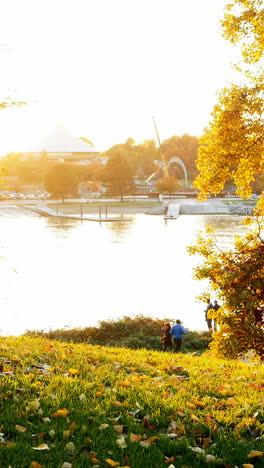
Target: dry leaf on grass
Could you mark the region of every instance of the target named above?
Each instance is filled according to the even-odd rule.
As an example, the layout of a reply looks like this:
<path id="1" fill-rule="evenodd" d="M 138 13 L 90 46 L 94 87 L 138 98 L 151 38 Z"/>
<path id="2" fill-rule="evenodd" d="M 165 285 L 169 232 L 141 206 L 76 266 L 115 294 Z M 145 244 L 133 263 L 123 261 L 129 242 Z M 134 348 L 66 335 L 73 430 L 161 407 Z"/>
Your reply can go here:
<path id="1" fill-rule="evenodd" d="M 15 425 L 16 430 L 19 432 L 23 433 L 27 431 L 27 428 L 20 425 Z"/>
<path id="2" fill-rule="evenodd" d="M 29 409 L 38 410 L 40 406 L 40 402 L 36 400 L 37 401 L 32 401 L 28 402 L 28 405 Z"/>
<path id="3" fill-rule="evenodd" d="M 112 460 L 111 459 L 107 459 L 105 460 L 107 464 L 113 467 L 116 467 L 120 465 L 120 463 Z"/>
<path id="4" fill-rule="evenodd" d="M 69 412 L 68 410 L 64 408 L 65 409 L 60 409 L 56 412 L 53 415 L 54 418 L 61 417 L 59 416 L 65 417 L 67 416 Z"/>
<path id="5" fill-rule="evenodd" d="M 260 457 L 264 455 L 264 452 L 258 451 L 251 451 L 248 455 L 248 457 L 249 459 L 257 457 Z"/>
<path id="6" fill-rule="evenodd" d="M 189 446 L 188 448 L 194 452 L 201 454 L 203 454 L 204 456 L 205 452 L 205 451 L 199 447 L 193 447 Z"/>
<path id="7" fill-rule="evenodd" d="M 43 443 L 44 444 L 41 444 L 37 447 L 31 447 L 35 450 L 41 451 L 44 450 L 49 450 L 49 448 L 47 444 Z"/>
<path id="8" fill-rule="evenodd" d="M 74 446 L 73 442 L 68 442 L 70 443 L 67 443 L 65 448 L 66 448 L 67 453 L 70 455 L 74 455 L 76 451 L 75 444 Z"/>
<path id="9" fill-rule="evenodd" d="M 140 435 L 135 434 L 131 433 L 129 437 L 131 442 L 139 442 L 142 438 L 142 436 Z"/>
<path id="10" fill-rule="evenodd" d="M 124 426 L 122 425 L 114 425 L 113 428 L 117 433 L 122 434 Z"/>
<path id="11" fill-rule="evenodd" d="M 127 448 L 127 445 L 125 441 L 125 436 L 119 436 L 116 441 L 117 445 L 121 448 Z"/>
<path id="12" fill-rule="evenodd" d="M 101 424 L 98 428 L 99 430 L 103 430 L 109 427 L 109 424 L 105 423 L 106 424 Z"/>

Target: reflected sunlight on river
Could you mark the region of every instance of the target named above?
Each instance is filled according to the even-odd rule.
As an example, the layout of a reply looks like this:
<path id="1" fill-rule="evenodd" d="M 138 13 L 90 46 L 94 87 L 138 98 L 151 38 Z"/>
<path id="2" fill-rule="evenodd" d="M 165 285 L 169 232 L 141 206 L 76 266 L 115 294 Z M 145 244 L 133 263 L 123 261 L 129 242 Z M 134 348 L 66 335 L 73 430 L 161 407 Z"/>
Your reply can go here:
<path id="1" fill-rule="evenodd" d="M 204 318 L 204 304 L 195 302 L 195 297 L 202 291 L 204 283 L 192 280 L 192 269 L 199 259 L 187 255 L 186 246 L 194 242 L 196 232 L 207 224 L 212 224 L 223 245 L 230 245 L 234 234 L 245 232 L 246 228 L 240 225 L 240 217 L 225 215 L 184 215 L 175 220 L 169 220 L 166 224 L 162 216 L 132 215 L 132 221 L 109 223 L 99 223 L 32 216 L 16 214 L 12 217 L 0 216 L 1 241 L 0 246 L 0 266 L 1 284 L 0 305 L 2 318 L 0 328 L 2 334 L 19 334 L 28 329 L 41 329 L 71 327 L 83 327 L 97 324 L 99 320 L 142 314 L 162 318 L 181 319 L 187 328 L 201 330 L 206 329 Z"/>

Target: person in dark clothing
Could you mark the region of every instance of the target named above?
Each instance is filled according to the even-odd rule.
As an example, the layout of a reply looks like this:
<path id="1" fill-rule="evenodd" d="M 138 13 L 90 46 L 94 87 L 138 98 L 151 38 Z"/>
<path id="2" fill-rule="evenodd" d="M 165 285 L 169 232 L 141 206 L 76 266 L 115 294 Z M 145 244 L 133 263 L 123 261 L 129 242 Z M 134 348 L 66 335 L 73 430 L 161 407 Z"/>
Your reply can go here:
<path id="1" fill-rule="evenodd" d="M 170 332 L 173 337 L 174 342 L 175 352 L 180 352 L 181 349 L 183 336 L 189 332 L 181 325 L 181 324 L 180 320 L 176 320 L 176 325 L 175 325 L 171 328 Z"/>
<path id="2" fill-rule="evenodd" d="M 167 349 L 171 351 L 172 349 L 172 341 L 170 332 L 171 328 L 170 324 L 167 322 L 165 322 L 163 328 L 163 337 L 161 338 L 162 348 L 163 351 L 166 351 Z"/>
<path id="3" fill-rule="evenodd" d="M 216 299 L 214 302 L 213 308 L 216 312 L 221 306 L 218 303 L 218 302 Z M 214 319 L 214 332 L 218 331 L 217 330 L 217 322 L 215 318 Z"/>
<path id="4" fill-rule="evenodd" d="M 212 304 L 210 299 L 208 299 L 207 302 L 207 306 L 205 310 L 205 320 L 207 323 L 208 328 L 209 332 L 212 332 L 212 318 L 211 320 L 208 316 L 208 311 L 211 309 L 213 309 L 213 304 Z"/>
<path id="5" fill-rule="evenodd" d="M 264 325 L 264 308 L 260 307 L 258 307 L 254 312 L 255 323 L 259 328 Z"/>

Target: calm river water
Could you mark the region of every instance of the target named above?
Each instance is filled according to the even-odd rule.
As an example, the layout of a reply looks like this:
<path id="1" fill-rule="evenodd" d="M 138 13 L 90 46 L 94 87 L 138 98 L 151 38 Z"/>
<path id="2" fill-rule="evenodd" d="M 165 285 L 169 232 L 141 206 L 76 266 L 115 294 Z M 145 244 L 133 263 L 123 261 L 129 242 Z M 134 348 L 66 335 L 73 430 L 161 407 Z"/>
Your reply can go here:
<path id="1" fill-rule="evenodd" d="M 204 311 L 205 305 L 194 301 L 205 285 L 192 279 L 192 269 L 198 263 L 198 258 L 187 256 L 186 247 L 194 242 L 196 232 L 207 224 L 213 225 L 222 244 L 231 245 L 232 235 L 246 231 L 240 224 L 240 218 L 236 216 L 186 215 L 165 223 L 163 217 L 140 214 L 131 216 L 131 221 L 101 224 L 87 221 L 61 220 L 54 218 L 44 218 L 11 209 L 0 216 L 0 274 L 1 280 L 0 303 L 1 316 L 0 333 L 16 335 L 22 333 L 27 329 L 44 329 L 95 325 L 101 320 L 141 314 L 154 317 L 164 318 L 181 319 L 187 328 L 199 330 L 205 330 Z"/>

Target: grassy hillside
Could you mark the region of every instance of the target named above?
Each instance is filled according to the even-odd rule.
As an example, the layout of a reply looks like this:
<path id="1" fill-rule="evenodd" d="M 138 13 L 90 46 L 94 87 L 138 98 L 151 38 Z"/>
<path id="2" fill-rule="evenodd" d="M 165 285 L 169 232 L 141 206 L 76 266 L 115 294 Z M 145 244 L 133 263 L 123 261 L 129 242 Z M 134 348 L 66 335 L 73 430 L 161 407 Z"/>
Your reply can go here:
<path id="1" fill-rule="evenodd" d="M 264 461 L 264 370 L 263 365 L 255 363 L 247 364 L 241 362 L 218 360 L 206 353 L 201 356 L 168 354 L 155 351 L 137 350 L 55 342 L 42 338 L 16 337 L 0 338 L 0 401 L 0 468 L 81 467 L 105 468 L 111 466 L 131 468 L 186 467 L 264 467 Z"/>

